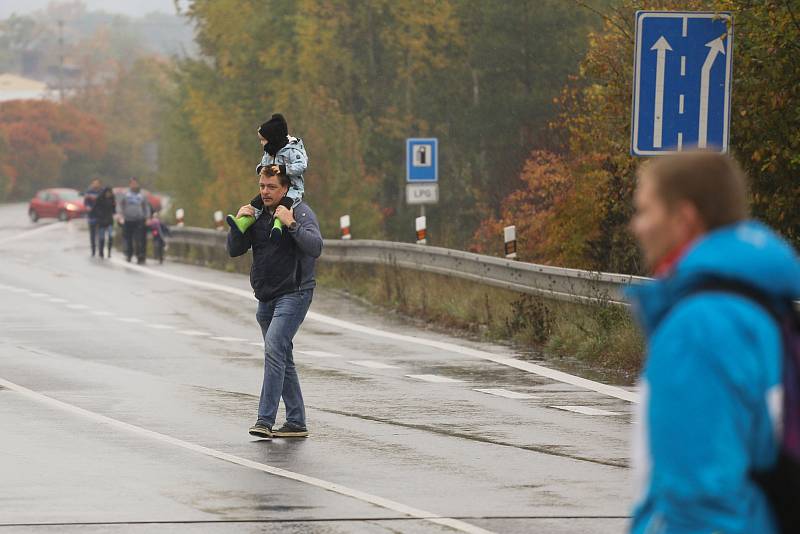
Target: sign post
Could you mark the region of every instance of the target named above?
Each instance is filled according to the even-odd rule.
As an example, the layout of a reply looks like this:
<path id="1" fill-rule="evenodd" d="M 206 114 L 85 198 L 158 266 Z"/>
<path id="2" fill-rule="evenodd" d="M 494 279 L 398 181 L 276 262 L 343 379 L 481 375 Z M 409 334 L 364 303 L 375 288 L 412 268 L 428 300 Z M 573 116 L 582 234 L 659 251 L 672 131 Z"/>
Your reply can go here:
<path id="1" fill-rule="evenodd" d="M 407 205 L 420 205 L 420 217 L 425 218 L 425 205 L 438 203 L 439 198 L 438 177 L 438 138 L 407 138 L 406 143 L 406 176 L 407 180 L 406 191 Z"/>
<path id="2" fill-rule="evenodd" d="M 689 149 L 707 149 L 724 153 L 728 151 L 732 76 L 733 16 L 727 12 L 670 12 L 638 11 L 636 15 L 636 33 L 633 93 L 631 154 L 635 156 L 652 156 L 670 154 Z"/>

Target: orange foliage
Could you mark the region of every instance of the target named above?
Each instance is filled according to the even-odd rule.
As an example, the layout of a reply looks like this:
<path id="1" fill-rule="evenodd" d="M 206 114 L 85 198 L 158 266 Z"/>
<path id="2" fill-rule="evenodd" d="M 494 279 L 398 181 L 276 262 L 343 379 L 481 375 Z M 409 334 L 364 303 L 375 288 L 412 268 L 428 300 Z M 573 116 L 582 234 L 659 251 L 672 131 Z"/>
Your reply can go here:
<path id="1" fill-rule="evenodd" d="M 591 268 L 586 259 L 588 242 L 596 233 L 600 202 L 609 177 L 603 170 L 598 157 L 592 156 L 569 162 L 561 157 L 546 151 L 534 151 L 525 164 L 520 177 L 525 186 L 509 195 L 503 203 L 500 217 L 487 219 L 476 232 L 472 250 L 481 253 L 502 254 L 502 230 L 504 226 L 515 225 L 517 230 L 518 249 L 521 260 L 547 264 Z"/>
<path id="2" fill-rule="evenodd" d="M 0 191 L 4 198 L 20 199 L 33 194 L 37 189 L 61 184 L 65 164 L 71 161 L 100 160 L 106 151 L 105 133 L 103 127 L 92 117 L 70 106 L 44 101 L 25 101 L 11 101 L 0 104 L 0 131 L 5 147 L 0 156 L 0 173 L 6 177 L 5 191 Z"/>

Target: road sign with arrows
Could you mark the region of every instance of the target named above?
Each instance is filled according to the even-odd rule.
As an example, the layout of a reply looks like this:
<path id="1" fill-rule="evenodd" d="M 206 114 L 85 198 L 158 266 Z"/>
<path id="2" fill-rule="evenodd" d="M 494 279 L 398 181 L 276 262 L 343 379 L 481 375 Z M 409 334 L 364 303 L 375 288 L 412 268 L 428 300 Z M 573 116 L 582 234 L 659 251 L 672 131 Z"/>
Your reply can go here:
<path id="1" fill-rule="evenodd" d="M 728 148 L 730 113 L 730 93 L 732 73 L 733 27 L 731 14 L 723 12 L 663 12 L 639 11 L 636 15 L 636 37 L 633 94 L 631 154 L 638 156 L 647 156 L 667 154 L 689 149 L 701 148 L 726 152 Z"/>

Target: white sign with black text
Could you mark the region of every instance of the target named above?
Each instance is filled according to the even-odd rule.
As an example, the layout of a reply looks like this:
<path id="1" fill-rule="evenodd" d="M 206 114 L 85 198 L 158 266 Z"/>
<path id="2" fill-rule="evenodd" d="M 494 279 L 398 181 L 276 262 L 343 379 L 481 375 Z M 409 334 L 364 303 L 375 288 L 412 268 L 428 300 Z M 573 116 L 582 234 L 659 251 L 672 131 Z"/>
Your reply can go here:
<path id="1" fill-rule="evenodd" d="M 439 189 L 437 183 L 411 183 L 406 185 L 406 192 L 407 204 L 411 205 L 432 204 L 438 203 L 439 197 Z"/>

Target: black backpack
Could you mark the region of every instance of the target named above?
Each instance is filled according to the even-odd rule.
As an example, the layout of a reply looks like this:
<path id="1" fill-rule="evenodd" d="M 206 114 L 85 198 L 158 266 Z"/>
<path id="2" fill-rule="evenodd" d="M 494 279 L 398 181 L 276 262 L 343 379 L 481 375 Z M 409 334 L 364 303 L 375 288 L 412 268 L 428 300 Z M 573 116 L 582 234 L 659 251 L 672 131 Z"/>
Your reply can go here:
<path id="1" fill-rule="evenodd" d="M 766 310 L 779 326 L 783 343 L 783 371 L 782 375 L 783 395 L 782 434 L 779 444 L 780 449 L 778 459 L 774 467 L 768 470 L 751 472 L 751 477 L 761 488 L 767 496 L 775 514 L 782 534 L 800 533 L 800 315 L 789 298 L 784 302 L 778 302 L 753 286 L 737 281 L 719 278 L 712 278 L 706 280 L 691 290 L 691 294 L 703 292 L 721 292 L 739 295 L 756 303 Z"/>

